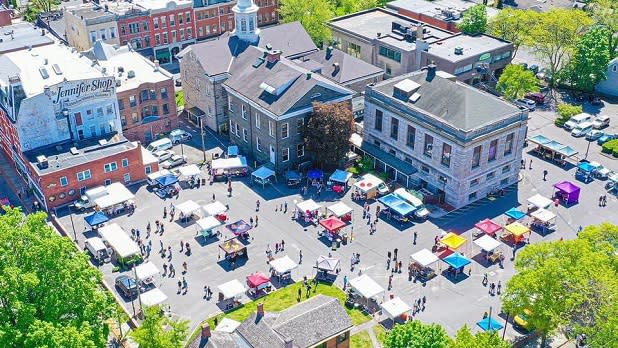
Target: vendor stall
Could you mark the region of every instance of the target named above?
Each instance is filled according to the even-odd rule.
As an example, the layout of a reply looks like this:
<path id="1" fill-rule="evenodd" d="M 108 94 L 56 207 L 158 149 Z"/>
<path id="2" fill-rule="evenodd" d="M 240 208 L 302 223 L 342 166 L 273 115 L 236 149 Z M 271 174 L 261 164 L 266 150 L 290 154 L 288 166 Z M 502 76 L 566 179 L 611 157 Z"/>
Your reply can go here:
<path id="1" fill-rule="evenodd" d="M 226 224 L 226 228 L 230 231 L 236 236 L 244 238 L 248 238 L 249 234 L 249 232 L 252 228 L 252 225 L 251 225 L 247 223 L 243 220 L 239 220 L 235 222 L 227 225 Z"/>
<path id="2" fill-rule="evenodd" d="M 545 209 L 549 208 L 553 203 L 554 202 L 550 199 L 545 197 L 540 194 L 536 194 L 527 200 L 528 204 L 528 210 L 529 212 L 540 208 Z"/>
<path id="3" fill-rule="evenodd" d="M 480 231 L 488 235 L 492 236 L 496 236 L 496 233 L 502 230 L 502 226 L 494 222 L 490 219 L 485 219 L 475 224 L 475 227 Z"/>
<path id="4" fill-rule="evenodd" d="M 359 303 L 364 306 L 367 312 L 372 313 L 379 309 L 376 297 L 384 292 L 384 290 L 380 285 L 367 275 L 365 274 L 350 280 L 349 283 L 353 293 L 350 295 L 356 303 Z"/>
<path id="5" fill-rule="evenodd" d="M 215 201 L 215 202 L 205 205 L 201 207 L 202 212 L 202 216 L 213 216 L 220 220 L 221 221 L 226 221 L 228 216 L 224 213 L 226 212 L 228 208 L 222 203 L 218 201 Z"/>
<path id="6" fill-rule="evenodd" d="M 512 208 L 505 212 L 505 214 L 507 217 L 507 224 L 523 219 L 526 215 L 526 213 L 525 213 L 520 210 L 516 208 Z"/>
<path id="7" fill-rule="evenodd" d="M 423 203 L 421 199 L 413 195 L 404 188 L 398 188 L 392 192 L 398 197 L 405 201 L 411 205 L 415 208 L 414 214 L 417 218 L 422 219 L 427 219 L 430 213 Z"/>
<path id="8" fill-rule="evenodd" d="M 136 255 L 140 255 L 140 248 L 118 224 L 112 223 L 98 229 L 98 233 L 105 242 L 111 247 L 114 252 L 115 259 L 125 259 Z"/>
<path id="9" fill-rule="evenodd" d="M 457 276 L 463 273 L 465 267 L 471 263 L 471 260 L 467 258 L 462 254 L 458 252 L 456 252 L 442 259 L 449 267 L 447 270 L 447 274 L 451 274 Z"/>
<path id="10" fill-rule="evenodd" d="M 575 178 L 585 183 L 588 183 L 592 181 L 594 176 L 594 171 L 595 167 L 589 163 L 587 162 L 580 162 L 578 165 L 575 175 Z"/>
<path id="11" fill-rule="evenodd" d="M 109 220 L 108 216 L 105 213 L 101 211 L 96 211 L 92 214 L 84 217 L 85 222 L 94 229 L 98 228 L 100 226 Z"/>
<path id="12" fill-rule="evenodd" d="M 328 273 L 338 273 L 340 260 L 336 258 L 328 257 L 320 255 L 317 259 L 315 267 L 317 271 L 316 277 L 319 279 L 324 279 L 328 278 Z"/>
<path id="13" fill-rule="evenodd" d="M 151 288 L 155 287 L 153 277 L 161 272 L 160 271 L 153 262 L 149 261 L 141 264 L 135 267 L 135 272 L 136 280 L 142 283 L 143 286 L 147 288 Z"/>
<path id="14" fill-rule="evenodd" d="M 322 183 L 324 174 L 322 170 L 316 169 L 312 169 L 307 172 L 307 176 L 308 182 L 311 186 L 317 186 L 321 184 Z"/>
<path id="15" fill-rule="evenodd" d="M 249 294 L 255 297 L 259 295 L 265 295 L 269 293 L 272 289 L 272 285 L 269 277 L 262 273 L 257 272 L 246 277 L 246 281 L 249 288 Z"/>
<path id="16" fill-rule="evenodd" d="M 307 200 L 296 203 L 296 209 L 295 214 L 297 219 L 304 217 L 305 222 L 310 223 L 308 222 L 316 223 L 319 216 L 319 210 L 321 206 L 311 199 Z"/>
<path id="17" fill-rule="evenodd" d="M 506 233 L 501 236 L 501 240 L 511 240 L 514 244 L 518 244 L 523 240 L 526 233 L 530 233 L 530 229 L 526 226 L 518 222 L 515 222 L 505 226 L 504 229 Z"/>
<path id="18" fill-rule="evenodd" d="M 230 262 L 235 263 L 237 259 L 242 257 L 247 258 L 248 257 L 247 252 L 247 248 L 239 241 L 237 237 L 232 238 L 224 241 L 219 245 L 220 249 L 224 251 L 225 255 L 225 259 Z"/>
<path id="19" fill-rule="evenodd" d="M 293 261 L 288 255 L 270 261 L 271 273 L 274 276 L 278 279 L 280 283 L 291 280 L 291 272 L 298 267 L 298 264 Z"/>
<path id="20" fill-rule="evenodd" d="M 495 319 L 490 316 L 485 318 L 478 322 L 477 323 L 478 326 L 484 331 L 496 331 L 500 330 L 505 327 L 499 322 Z"/>
<path id="21" fill-rule="evenodd" d="M 435 263 L 440 259 L 430 251 L 426 249 L 423 249 L 415 253 L 410 256 L 410 262 L 409 267 L 410 277 L 415 279 L 419 279 L 424 282 L 429 280 L 436 276 L 434 269 L 429 266 Z"/>
<path id="22" fill-rule="evenodd" d="M 220 220 L 213 216 L 207 216 L 207 217 L 200 219 L 196 222 L 198 229 L 198 233 L 202 235 L 205 238 L 210 237 L 217 234 L 214 230 L 215 228 L 219 227 L 223 224 Z"/>
<path id="23" fill-rule="evenodd" d="M 339 218 L 346 223 L 351 221 L 352 217 L 353 209 L 342 202 L 339 202 L 326 208 L 332 215 L 337 217 Z"/>
<path id="24" fill-rule="evenodd" d="M 320 220 L 319 223 L 329 234 L 329 238 L 336 239 L 334 238 L 339 238 L 339 233 L 340 229 L 346 226 L 346 223 L 341 220 L 335 216 L 331 216 L 331 217 L 324 219 Z"/>
<path id="25" fill-rule="evenodd" d="M 180 167 L 178 170 L 180 174 L 184 181 L 186 181 L 191 188 L 196 187 L 199 183 L 199 178 L 201 171 L 199 167 L 195 164 L 191 164 Z"/>
<path id="26" fill-rule="evenodd" d="M 240 299 L 241 296 L 246 290 L 242 283 L 236 279 L 225 283 L 218 286 L 219 292 L 218 296 L 218 300 L 221 304 L 224 309 L 228 310 L 232 309 L 241 304 Z"/>
<path id="27" fill-rule="evenodd" d="M 531 224 L 531 228 L 540 230 L 544 234 L 551 231 L 555 230 L 556 226 L 556 218 L 557 218 L 556 214 L 544 209 L 539 209 L 531 214 L 534 220 Z"/>
<path id="28" fill-rule="evenodd" d="M 182 222 L 186 222 L 188 219 L 193 217 L 193 215 L 198 213 L 200 209 L 200 205 L 192 200 L 188 200 L 175 206 L 179 213 L 179 218 Z"/>
<path id="29" fill-rule="evenodd" d="M 385 205 L 386 209 L 382 210 L 381 213 L 386 215 L 387 219 L 395 218 L 397 220 L 401 223 L 408 222 L 411 215 L 416 209 L 410 204 L 396 195 L 392 193 L 378 199 L 379 202 Z"/>
<path id="30" fill-rule="evenodd" d="M 488 235 L 485 235 L 474 241 L 474 242 L 482 251 L 489 262 L 494 263 L 500 261 L 504 259 L 502 252 L 497 250 L 502 244 L 501 242 L 493 238 Z"/>
<path id="31" fill-rule="evenodd" d="M 154 288 L 144 293 L 140 294 L 140 300 L 143 306 L 148 307 L 158 305 L 166 301 L 168 297 L 159 289 L 158 288 Z"/>
<path id="32" fill-rule="evenodd" d="M 122 183 L 116 182 L 104 187 L 107 194 L 93 200 L 95 206 L 100 210 L 105 211 L 107 215 L 113 215 L 127 206 L 133 204 L 134 194 L 125 187 Z"/>
<path id="33" fill-rule="evenodd" d="M 448 232 L 447 234 L 440 239 L 440 243 L 450 250 L 456 250 L 462 246 L 467 242 L 466 238 L 452 232 Z"/>
<path id="34" fill-rule="evenodd" d="M 555 193 L 555 197 L 565 203 L 567 206 L 578 202 L 580 193 L 580 189 L 581 188 L 569 181 L 563 181 L 552 185 L 558 191 Z"/>
<path id="35" fill-rule="evenodd" d="M 178 176 L 171 174 L 166 174 L 168 175 L 163 175 L 159 177 L 155 180 L 157 183 L 157 187 L 155 188 L 157 196 L 161 198 L 170 197 L 175 195 L 178 193 L 178 189 L 176 185 L 178 181 Z"/>
<path id="36" fill-rule="evenodd" d="M 239 157 L 225 158 L 220 158 L 212 160 L 211 165 L 211 172 L 214 179 L 218 179 L 222 178 L 238 176 L 246 176 L 249 170 L 245 156 L 237 156 Z"/>
<path id="37" fill-rule="evenodd" d="M 402 300 L 398 297 L 395 297 L 390 300 L 382 303 L 380 306 L 384 314 L 392 320 L 395 321 L 398 317 L 405 321 L 407 318 L 407 313 L 413 309 Z"/>
<path id="38" fill-rule="evenodd" d="M 384 181 L 371 174 L 365 174 L 361 179 L 354 184 L 355 189 L 359 190 L 364 199 L 372 199 L 380 195 L 388 194 L 389 190 Z"/>
<path id="39" fill-rule="evenodd" d="M 302 182 L 303 178 L 302 174 L 300 172 L 293 170 L 289 170 L 291 171 L 286 172 L 286 176 L 287 186 L 292 187 L 294 187 L 298 186 Z"/>
<path id="40" fill-rule="evenodd" d="M 343 193 L 347 189 L 349 180 L 353 174 L 343 170 L 338 169 L 333 172 L 329 178 L 328 182 L 328 186 L 331 187 L 334 192 L 339 193 Z"/>
<path id="41" fill-rule="evenodd" d="M 261 166 L 261 167 L 254 171 L 251 175 L 251 177 L 252 181 L 262 185 L 263 187 L 267 184 L 271 184 L 271 180 L 275 179 L 276 181 L 276 176 L 274 171 L 264 166 Z"/>

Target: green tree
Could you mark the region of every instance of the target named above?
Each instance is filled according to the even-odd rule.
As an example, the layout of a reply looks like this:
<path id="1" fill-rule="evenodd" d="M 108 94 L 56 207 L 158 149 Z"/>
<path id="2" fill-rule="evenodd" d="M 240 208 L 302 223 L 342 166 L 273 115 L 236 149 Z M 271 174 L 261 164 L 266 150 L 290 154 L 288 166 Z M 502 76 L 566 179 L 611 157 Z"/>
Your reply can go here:
<path id="1" fill-rule="evenodd" d="M 610 60 L 609 50 L 608 33 L 607 29 L 603 27 L 596 27 L 587 32 L 579 40 L 577 44 L 575 53 L 568 64 L 563 71 L 564 79 L 568 81 L 571 86 L 584 91 L 592 91 L 595 85 L 606 78 L 606 74 L 607 66 Z"/>
<path id="2" fill-rule="evenodd" d="M 449 346 L 449 348 L 485 348 L 489 347 L 494 348 L 512 348 L 511 344 L 503 340 L 502 339 L 497 332 L 478 332 L 474 335 L 466 324 L 457 332 L 453 342 Z"/>
<path id="3" fill-rule="evenodd" d="M 468 34 L 475 34 L 484 33 L 487 29 L 487 17 L 486 8 L 484 4 L 478 4 L 473 6 L 464 12 L 461 22 L 458 26 L 459 29 Z"/>
<path id="4" fill-rule="evenodd" d="M 451 340 L 443 327 L 437 324 L 425 324 L 417 320 L 411 320 L 402 325 L 396 325 L 387 335 L 384 344 L 385 348 L 444 348 L 449 347 Z"/>
<path id="5" fill-rule="evenodd" d="M 46 224 L 44 213 L 25 215 L 17 209 L 7 209 L 7 213 L 0 218 L 0 347 L 45 347 L 49 348 L 100 347 L 105 346 L 108 330 L 105 320 L 113 315 L 114 304 L 110 295 L 100 287 L 101 274 L 96 268 L 89 266 L 87 254 L 77 251 L 71 240 L 60 236 Z"/>
<path id="6" fill-rule="evenodd" d="M 341 16 L 361 11 L 368 9 L 374 8 L 379 6 L 378 0 L 365 0 L 361 1 L 355 0 L 337 0 L 334 4 L 334 11 L 336 16 Z"/>
<path id="7" fill-rule="evenodd" d="M 59 4 L 60 4 L 60 0 L 33 0 L 29 1 L 24 15 L 26 20 L 32 22 L 36 20 L 37 15 L 41 13 L 50 12 L 56 10 Z"/>
<path id="8" fill-rule="evenodd" d="M 528 44 L 540 58 L 544 60 L 550 71 L 550 85 L 554 84 L 557 74 L 575 51 L 576 45 L 580 36 L 587 30 L 592 23 L 592 19 L 584 11 L 571 9 L 553 8 L 550 10 L 540 15 L 532 29 L 528 39 Z"/>
<path id="9" fill-rule="evenodd" d="M 607 40 L 608 44 L 608 52 L 611 60 L 618 55 L 618 37 L 614 34 L 618 32 L 618 2 L 614 0 L 594 0 L 587 5 L 596 23 L 606 29 Z"/>
<path id="10" fill-rule="evenodd" d="M 348 103 L 344 103 L 328 104 L 314 103 L 313 108 L 313 113 L 303 130 L 307 150 L 314 159 L 319 168 L 328 170 L 337 168 L 346 155 L 349 148 L 349 140 L 352 133 L 353 121 L 353 115 Z"/>
<path id="11" fill-rule="evenodd" d="M 510 64 L 503 71 L 496 86 L 497 91 L 503 94 L 508 100 L 512 100 L 523 97 L 524 94 L 530 92 L 539 92 L 538 81 L 533 72 L 525 69 L 520 64 Z"/>
<path id="12" fill-rule="evenodd" d="M 331 36 L 330 29 L 325 25 L 329 20 L 333 18 L 333 12 L 331 9 L 331 4 L 326 0 L 281 0 L 279 12 L 284 23 L 299 21 L 303 26 L 317 46 L 321 47 L 323 43 L 329 42 Z"/>
<path id="13" fill-rule="evenodd" d="M 565 103 L 558 105 L 557 109 L 558 113 L 558 116 L 554 123 L 556 126 L 561 127 L 572 117 L 583 112 L 583 108 L 582 105 L 576 105 Z"/>
<path id="14" fill-rule="evenodd" d="M 163 314 L 162 308 L 158 306 L 146 307 L 144 321 L 140 327 L 133 331 L 130 335 L 139 345 L 142 348 L 178 348 L 182 347 L 188 331 L 188 321 L 179 321 L 173 320 Z"/>
<path id="15" fill-rule="evenodd" d="M 503 39 L 512 42 L 514 47 L 513 57 L 517 54 L 519 47 L 529 40 L 531 30 L 538 19 L 540 13 L 530 10 L 523 10 L 508 8 L 499 12 L 488 24 L 488 32 L 492 35 Z"/>

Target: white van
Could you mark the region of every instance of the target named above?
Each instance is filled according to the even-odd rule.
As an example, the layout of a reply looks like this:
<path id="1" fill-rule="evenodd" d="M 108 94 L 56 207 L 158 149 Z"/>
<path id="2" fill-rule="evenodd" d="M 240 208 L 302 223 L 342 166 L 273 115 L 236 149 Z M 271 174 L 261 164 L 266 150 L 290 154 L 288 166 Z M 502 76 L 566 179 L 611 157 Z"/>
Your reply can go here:
<path id="1" fill-rule="evenodd" d="M 85 248 L 93 257 L 98 263 L 103 263 L 111 261 L 111 253 L 105 245 L 103 241 L 100 237 L 94 237 L 86 239 L 85 244 Z"/>
<path id="2" fill-rule="evenodd" d="M 593 117 L 589 114 L 585 113 L 582 113 L 577 115 L 573 116 L 564 124 L 564 128 L 568 130 L 572 130 L 573 129 L 578 125 L 585 122 L 591 122 Z"/>
<path id="3" fill-rule="evenodd" d="M 161 169 L 161 170 L 151 173 L 147 175 L 147 184 L 150 186 L 154 186 L 158 185 L 156 180 L 160 177 L 161 177 L 172 173 L 169 170 L 165 169 Z"/>
<path id="4" fill-rule="evenodd" d="M 571 132 L 571 135 L 575 137 L 580 137 L 584 136 L 590 132 L 593 128 L 593 124 L 590 122 L 584 122 L 575 126 Z"/>
<path id="5" fill-rule="evenodd" d="M 172 141 L 168 138 L 164 138 L 151 142 L 146 149 L 151 152 L 157 152 L 155 151 L 165 150 L 169 149 L 173 147 L 173 145 Z"/>

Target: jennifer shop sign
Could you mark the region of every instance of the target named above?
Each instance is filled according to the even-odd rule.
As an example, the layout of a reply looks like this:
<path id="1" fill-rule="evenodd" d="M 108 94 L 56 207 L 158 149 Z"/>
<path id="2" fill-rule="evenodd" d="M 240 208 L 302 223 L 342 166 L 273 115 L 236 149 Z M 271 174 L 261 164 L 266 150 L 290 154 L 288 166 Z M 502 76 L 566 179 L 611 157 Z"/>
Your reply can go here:
<path id="1" fill-rule="evenodd" d="M 80 81 L 78 82 L 59 84 L 51 88 L 51 98 L 54 104 L 65 102 L 65 106 L 68 106 L 80 103 L 86 100 L 102 97 L 107 97 L 111 96 L 115 89 L 115 82 L 113 77 L 109 77 L 105 78 Z"/>

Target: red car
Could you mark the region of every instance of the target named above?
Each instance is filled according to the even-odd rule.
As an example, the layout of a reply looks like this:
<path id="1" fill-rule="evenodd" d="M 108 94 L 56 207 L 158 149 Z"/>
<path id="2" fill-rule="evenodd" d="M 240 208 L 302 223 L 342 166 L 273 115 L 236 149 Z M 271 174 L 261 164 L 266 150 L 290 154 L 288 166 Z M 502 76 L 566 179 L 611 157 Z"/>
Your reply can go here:
<path id="1" fill-rule="evenodd" d="M 525 98 L 535 101 L 538 104 L 543 104 L 545 101 L 545 95 L 541 93 L 537 92 L 533 92 L 535 93 L 529 93 L 525 94 Z"/>

